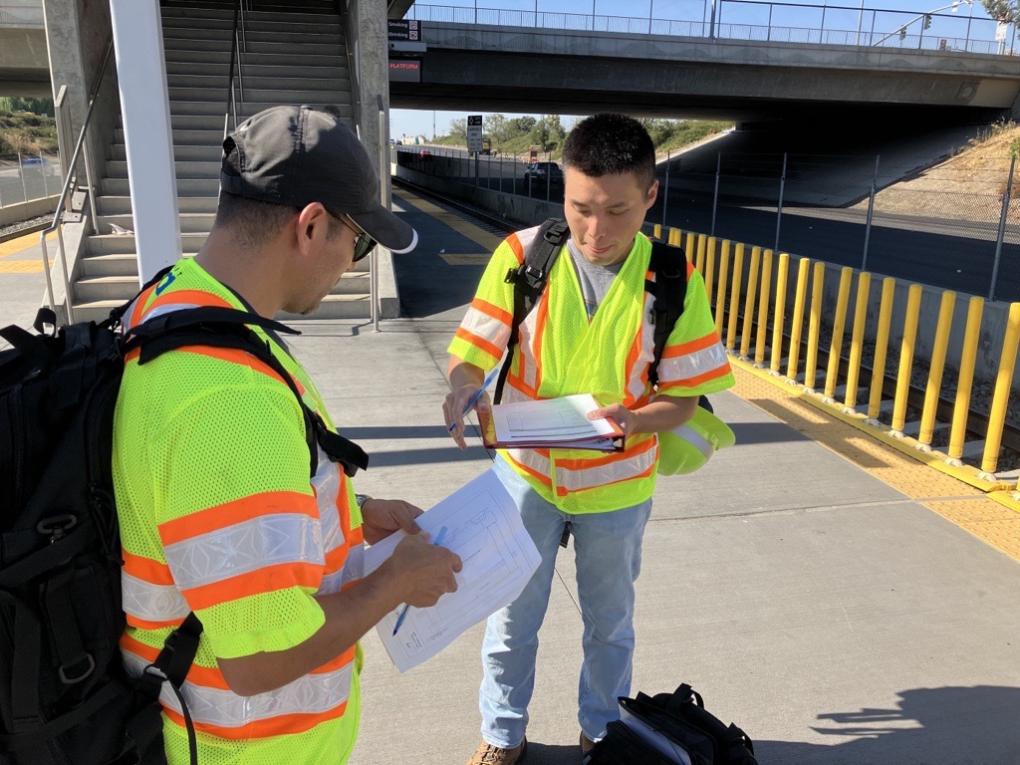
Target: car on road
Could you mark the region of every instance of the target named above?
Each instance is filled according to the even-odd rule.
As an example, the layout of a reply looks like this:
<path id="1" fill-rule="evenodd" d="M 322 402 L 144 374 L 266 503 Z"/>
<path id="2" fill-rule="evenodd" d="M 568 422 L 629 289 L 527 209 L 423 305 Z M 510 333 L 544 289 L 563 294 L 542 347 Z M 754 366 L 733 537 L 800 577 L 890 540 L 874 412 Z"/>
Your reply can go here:
<path id="1" fill-rule="evenodd" d="M 563 183 L 563 171 L 556 162 L 547 161 L 545 162 L 532 162 L 526 166 L 524 176 L 524 182 L 526 186 L 545 188 L 547 182 L 550 187 L 562 187 Z"/>

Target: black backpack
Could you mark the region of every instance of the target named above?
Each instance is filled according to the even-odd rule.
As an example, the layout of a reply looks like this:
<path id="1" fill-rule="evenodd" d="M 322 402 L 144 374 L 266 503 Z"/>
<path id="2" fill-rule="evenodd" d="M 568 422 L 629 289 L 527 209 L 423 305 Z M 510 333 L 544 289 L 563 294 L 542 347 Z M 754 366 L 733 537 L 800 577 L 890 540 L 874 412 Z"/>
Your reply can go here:
<path id="1" fill-rule="evenodd" d="M 121 607 L 121 548 L 112 479 L 113 415 L 127 352 L 139 347 L 141 364 L 177 347 L 197 344 L 240 349 L 257 356 L 285 380 L 301 403 L 294 381 L 248 324 L 295 335 L 295 330 L 253 314 L 222 308 L 193 308 L 159 316 L 125 333 L 119 325 L 128 303 L 102 323 L 84 322 L 58 328 L 55 315 L 48 309 L 40 310 L 33 333 L 13 325 L 0 329 L 0 336 L 13 347 L 0 352 L 0 473 L 7 482 L 0 507 L 0 763 L 7 765 L 152 765 L 165 764 L 159 694 L 166 679 L 183 707 L 192 765 L 198 761 L 193 725 L 179 689 L 193 661 L 203 627 L 193 613 L 168 638 L 156 661 L 137 680 L 126 675 L 118 645 L 126 623 Z M 368 464 L 362 449 L 329 430 L 302 402 L 313 474 L 317 463 L 316 442 L 350 474 Z M 158 282 L 169 268 L 150 281 L 143 290 Z"/>
<path id="2" fill-rule="evenodd" d="M 499 404 L 511 365 L 520 325 L 532 310 L 543 292 L 552 269 L 568 237 L 569 227 L 563 219 L 550 218 L 541 224 L 534 240 L 527 250 L 523 264 L 508 271 L 504 281 L 514 285 L 514 307 L 511 330 L 504 362 L 498 378 L 493 403 Z M 655 298 L 653 305 L 654 339 L 654 358 L 649 370 L 649 380 L 654 387 L 658 382 L 658 368 L 671 331 L 682 314 L 687 281 L 687 261 L 682 249 L 668 245 L 660 240 L 652 240 L 652 253 L 649 268 L 656 276 L 655 281 L 646 280 L 645 290 Z M 699 404 L 712 411 L 707 399 L 702 397 Z"/>
<path id="3" fill-rule="evenodd" d="M 702 697 L 687 684 L 682 684 L 676 691 L 650 697 L 640 692 L 632 699 L 623 697 L 619 699 L 622 721 L 609 724 L 605 737 L 584 758 L 585 765 L 645 765 L 652 763 L 682 763 L 683 758 L 665 755 L 647 741 L 650 733 L 671 751 L 682 750 L 692 765 L 757 765 L 752 740 L 734 723 L 728 726 L 705 709 Z"/>

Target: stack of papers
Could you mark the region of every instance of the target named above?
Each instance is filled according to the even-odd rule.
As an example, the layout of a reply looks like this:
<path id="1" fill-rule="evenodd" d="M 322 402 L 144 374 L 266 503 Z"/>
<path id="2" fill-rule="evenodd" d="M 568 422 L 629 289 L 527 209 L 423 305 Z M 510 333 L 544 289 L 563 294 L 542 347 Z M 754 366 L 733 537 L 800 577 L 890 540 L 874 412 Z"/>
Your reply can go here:
<path id="1" fill-rule="evenodd" d="M 577 394 L 559 398 L 503 404 L 492 407 L 492 418 L 482 422 L 484 444 L 490 448 L 544 448 L 583 449 L 612 452 L 622 450 L 624 433 L 617 423 L 607 418 L 589 420 L 586 415 L 600 407 L 591 394 Z"/>

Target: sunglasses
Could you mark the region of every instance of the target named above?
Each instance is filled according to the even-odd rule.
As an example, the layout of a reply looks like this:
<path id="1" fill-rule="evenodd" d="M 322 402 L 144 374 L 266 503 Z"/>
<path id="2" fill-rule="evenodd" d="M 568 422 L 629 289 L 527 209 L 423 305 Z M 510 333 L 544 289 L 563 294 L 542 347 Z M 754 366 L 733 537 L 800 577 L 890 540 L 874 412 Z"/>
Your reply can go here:
<path id="1" fill-rule="evenodd" d="M 355 231 L 356 235 L 353 258 L 353 262 L 357 262 L 368 256 L 378 243 L 348 215 L 337 216 L 347 225 Z"/>

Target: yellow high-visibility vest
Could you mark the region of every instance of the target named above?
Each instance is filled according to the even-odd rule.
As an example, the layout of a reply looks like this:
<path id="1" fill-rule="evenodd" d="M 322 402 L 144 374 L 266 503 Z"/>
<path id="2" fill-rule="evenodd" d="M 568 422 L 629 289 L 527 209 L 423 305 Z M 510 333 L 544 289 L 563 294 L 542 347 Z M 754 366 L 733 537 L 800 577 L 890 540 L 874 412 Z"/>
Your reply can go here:
<path id="1" fill-rule="evenodd" d="M 632 410 L 644 406 L 656 395 L 695 397 L 723 390 L 735 384 L 727 356 L 718 338 L 701 274 L 689 267 L 683 314 L 672 331 L 659 366 L 659 388 L 653 391 L 647 377 L 654 351 L 653 298 L 645 289 L 652 248 L 648 238 L 638 233 L 631 250 L 594 316 L 589 322 L 580 285 L 569 254 L 562 252 L 552 269 L 544 292 L 520 327 L 518 343 L 504 393 L 504 402 L 550 398 L 577 393 L 592 393 L 601 404 L 621 403 Z M 647 501 L 654 491 L 660 439 L 654 434 L 639 434 L 628 439 L 623 452 L 608 454 L 586 450 L 546 449 L 507 449 L 500 452 L 540 495 L 565 512 L 577 514 L 612 511 Z M 506 282 L 507 272 L 521 265 L 538 227 L 512 234 L 497 247 L 479 284 L 476 295 L 449 347 L 449 353 L 486 371 L 499 363 L 508 342 L 513 316 L 513 285 Z"/>

